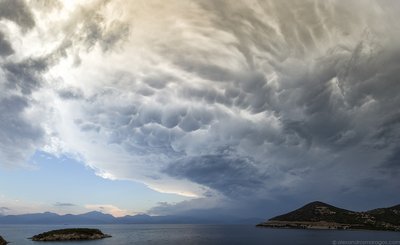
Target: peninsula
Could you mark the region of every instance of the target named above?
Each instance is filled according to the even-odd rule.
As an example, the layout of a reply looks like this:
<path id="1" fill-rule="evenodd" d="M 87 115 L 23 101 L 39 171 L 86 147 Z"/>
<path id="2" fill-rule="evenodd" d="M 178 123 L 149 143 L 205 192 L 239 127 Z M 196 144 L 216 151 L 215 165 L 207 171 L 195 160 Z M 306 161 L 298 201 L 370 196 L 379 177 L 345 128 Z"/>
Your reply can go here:
<path id="1" fill-rule="evenodd" d="M 72 229 L 66 229 L 54 230 L 36 235 L 31 238 L 34 241 L 61 241 L 82 240 L 96 240 L 111 237 L 111 236 L 103 233 L 99 230 L 97 229 L 79 228 L 74 228 Z"/>
<path id="2" fill-rule="evenodd" d="M 386 208 L 380 208 L 363 212 L 357 212 L 339 208 L 322 202 L 317 201 L 308 204 L 298 209 L 283 215 L 277 216 L 257 225 L 258 227 L 281 228 L 310 229 L 352 229 L 375 230 L 400 231 L 400 205 Z"/>

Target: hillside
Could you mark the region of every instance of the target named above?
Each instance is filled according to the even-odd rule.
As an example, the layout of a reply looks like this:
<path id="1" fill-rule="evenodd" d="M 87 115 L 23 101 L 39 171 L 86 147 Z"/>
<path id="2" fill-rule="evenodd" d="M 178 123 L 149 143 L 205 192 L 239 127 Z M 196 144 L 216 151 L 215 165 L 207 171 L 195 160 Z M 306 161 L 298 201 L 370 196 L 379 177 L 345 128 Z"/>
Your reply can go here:
<path id="1" fill-rule="evenodd" d="M 383 230 L 400 231 L 400 205 L 387 208 L 381 208 L 363 212 L 357 212 L 339 208 L 319 201 L 308 204 L 300 208 L 286 214 L 280 215 L 272 218 L 267 221 L 257 225 L 260 227 L 283 228 L 316 229 L 355 229 L 378 230 Z"/>

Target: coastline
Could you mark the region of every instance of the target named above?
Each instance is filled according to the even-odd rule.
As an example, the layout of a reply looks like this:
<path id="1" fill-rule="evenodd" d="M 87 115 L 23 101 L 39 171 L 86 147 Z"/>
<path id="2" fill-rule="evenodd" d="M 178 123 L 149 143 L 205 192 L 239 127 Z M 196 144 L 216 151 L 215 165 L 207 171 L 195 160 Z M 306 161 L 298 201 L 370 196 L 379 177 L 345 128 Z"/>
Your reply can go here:
<path id="1" fill-rule="evenodd" d="M 334 222 L 319 221 L 317 222 L 295 221 L 278 221 L 272 220 L 263 223 L 257 224 L 256 227 L 262 228 L 285 229 L 291 229 L 314 230 L 335 230 L 358 231 L 377 231 L 400 232 L 400 228 L 394 229 L 385 229 L 373 228 L 369 229 L 364 227 L 361 228 L 362 224 L 345 224 Z M 355 227 L 360 225 L 360 228 Z"/>

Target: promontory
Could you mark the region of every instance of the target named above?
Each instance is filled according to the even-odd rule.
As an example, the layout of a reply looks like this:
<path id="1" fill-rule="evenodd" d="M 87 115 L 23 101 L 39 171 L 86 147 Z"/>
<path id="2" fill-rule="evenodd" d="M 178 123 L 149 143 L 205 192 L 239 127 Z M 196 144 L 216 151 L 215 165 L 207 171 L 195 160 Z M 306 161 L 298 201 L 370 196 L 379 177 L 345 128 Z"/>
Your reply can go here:
<path id="1" fill-rule="evenodd" d="M 277 216 L 257 225 L 258 227 L 281 228 L 312 229 L 352 229 L 375 230 L 400 231 L 400 205 L 398 205 L 386 208 L 380 208 L 362 212 L 357 212 L 339 208 L 322 202 L 317 201 L 308 204 L 298 209 L 283 215 Z"/>

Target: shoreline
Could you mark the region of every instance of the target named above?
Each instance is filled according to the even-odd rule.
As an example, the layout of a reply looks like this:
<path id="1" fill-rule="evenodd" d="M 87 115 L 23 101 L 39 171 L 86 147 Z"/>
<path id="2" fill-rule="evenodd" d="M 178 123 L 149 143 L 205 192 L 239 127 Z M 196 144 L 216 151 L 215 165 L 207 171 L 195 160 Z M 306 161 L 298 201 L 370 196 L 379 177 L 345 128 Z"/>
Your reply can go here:
<path id="1" fill-rule="evenodd" d="M 311 230 L 337 230 L 342 231 L 340 230 L 347 231 L 375 231 L 396 232 L 400 232 L 400 227 L 398 230 L 392 229 L 378 229 L 374 228 L 370 229 L 366 228 L 356 228 L 351 226 L 357 226 L 357 224 L 343 224 L 334 222 L 330 222 L 320 221 L 316 222 L 294 221 L 268 221 L 263 223 L 257 224 L 256 227 L 261 228 L 285 229 Z"/>

